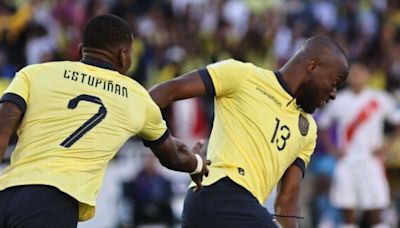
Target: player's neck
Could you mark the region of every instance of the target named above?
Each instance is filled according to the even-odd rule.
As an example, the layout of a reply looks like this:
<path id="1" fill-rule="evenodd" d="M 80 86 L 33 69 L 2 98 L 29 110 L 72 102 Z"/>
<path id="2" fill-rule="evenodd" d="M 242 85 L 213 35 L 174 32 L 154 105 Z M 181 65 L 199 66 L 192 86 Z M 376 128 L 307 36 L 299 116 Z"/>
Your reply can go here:
<path id="1" fill-rule="evenodd" d="M 114 60 L 114 59 L 111 54 L 105 51 L 97 49 L 86 48 L 86 50 L 84 47 L 82 54 L 82 61 L 89 60 L 94 60 L 102 62 L 109 64 L 111 64 L 115 70 L 116 63 L 115 65 Z"/>
<path id="2" fill-rule="evenodd" d="M 351 88 L 352 92 L 355 94 L 359 94 L 363 91 L 365 87 L 363 86 L 361 87 L 355 87 Z"/>
<path id="3" fill-rule="evenodd" d="M 281 73 L 283 81 L 284 81 L 290 91 L 291 94 L 295 97 L 296 97 L 297 92 L 301 84 L 301 78 L 295 75 L 302 75 L 297 72 L 290 70 L 287 66 L 286 68 L 285 66 L 278 70 Z"/>

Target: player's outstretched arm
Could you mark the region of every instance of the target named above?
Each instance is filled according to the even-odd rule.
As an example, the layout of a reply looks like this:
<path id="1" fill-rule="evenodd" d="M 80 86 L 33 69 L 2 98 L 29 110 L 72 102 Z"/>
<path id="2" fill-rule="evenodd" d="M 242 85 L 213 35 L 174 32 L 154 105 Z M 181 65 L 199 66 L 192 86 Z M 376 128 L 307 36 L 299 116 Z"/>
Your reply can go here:
<path id="1" fill-rule="evenodd" d="M 174 79 L 156 85 L 149 90 L 150 95 L 155 102 L 160 108 L 164 108 L 174 101 L 184 99 L 195 97 L 203 96 L 207 93 L 203 82 L 198 72 L 199 71 L 192 71 L 188 73 Z"/>
<path id="2" fill-rule="evenodd" d="M 4 156 L 5 151 L 7 147 L 11 137 L 16 131 L 17 130 L 22 116 L 22 112 L 20 108 L 16 105 L 10 102 L 3 102 L 1 103 L 0 104 L 0 161 L 2 161 Z"/>
<path id="3" fill-rule="evenodd" d="M 280 186 L 278 187 L 277 196 L 275 203 L 275 211 L 276 217 L 279 222 L 282 226 L 286 228 L 293 228 L 298 227 L 298 220 L 300 217 L 299 201 L 300 187 L 300 183 L 303 176 L 303 172 L 300 168 L 295 165 L 291 165 L 286 171 L 281 180 Z"/>
<path id="4" fill-rule="evenodd" d="M 189 149 L 186 145 L 177 139 L 171 136 L 169 136 L 164 142 L 159 145 L 150 147 L 153 152 L 158 158 L 163 166 L 172 170 L 186 172 L 191 174 L 191 178 L 196 184 L 198 189 L 202 188 L 201 183 L 203 175 L 208 176 L 208 170 L 207 165 L 210 165 L 210 161 L 199 155 L 201 149 L 204 144 L 204 140 L 198 141 L 191 151 Z"/>

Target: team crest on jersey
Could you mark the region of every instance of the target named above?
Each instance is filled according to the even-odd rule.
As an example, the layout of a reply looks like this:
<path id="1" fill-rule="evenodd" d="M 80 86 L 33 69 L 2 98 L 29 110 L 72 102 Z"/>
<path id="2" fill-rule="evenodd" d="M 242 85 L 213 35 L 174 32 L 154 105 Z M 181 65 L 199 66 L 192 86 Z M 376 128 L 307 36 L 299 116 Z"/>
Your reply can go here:
<path id="1" fill-rule="evenodd" d="M 308 134 L 309 128 L 309 122 L 306 117 L 301 114 L 299 114 L 299 130 L 302 136 L 306 136 Z"/>

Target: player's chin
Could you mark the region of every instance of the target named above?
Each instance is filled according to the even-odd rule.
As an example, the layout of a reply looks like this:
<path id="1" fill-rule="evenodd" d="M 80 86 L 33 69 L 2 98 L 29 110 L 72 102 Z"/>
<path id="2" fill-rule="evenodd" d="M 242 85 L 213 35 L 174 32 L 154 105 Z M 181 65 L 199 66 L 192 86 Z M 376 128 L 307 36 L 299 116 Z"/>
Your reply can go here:
<path id="1" fill-rule="evenodd" d="M 317 105 L 316 103 L 314 110 L 318 108 L 324 107 L 329 101 L 330 100 L 321 100 L 320 103 L 319 101 Z"/>
<path id="2" fill-rule="evenodd" d="M 315 111 L 316 107 L 301 107 L 303 111 L 309 114 L 311 114 Z"/>
<path id="3" fill-rule="evenodd" d="M 311 114 L 314 112 L 320 103 L 321 102 L 313 102 L 310 100 L 306 101 L 308 100 L 303 100 L 303 102 L 300 101 L 299 104 L 300 108 L 305 112 Z"/>

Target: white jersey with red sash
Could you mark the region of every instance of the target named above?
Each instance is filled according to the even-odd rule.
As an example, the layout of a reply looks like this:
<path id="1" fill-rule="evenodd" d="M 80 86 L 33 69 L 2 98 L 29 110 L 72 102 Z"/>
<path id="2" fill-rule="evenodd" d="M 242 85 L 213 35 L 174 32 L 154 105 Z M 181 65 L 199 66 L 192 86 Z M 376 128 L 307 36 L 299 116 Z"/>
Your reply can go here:
<path id="1" fill-rule="evenodd" d="M 400 109 L 396 108 L 398 103 L 389 95 L 383 92 L 370 89 L 365 89 L 359 93 L 355 93 L 348 88 L 339 93 L 336 99 L 330 103 L 322 113 L 319 122 L 319 126 L 323 129 L 329 127 L 335 122 L 338 128 L 338 147 L 345 149 L 346 154 L 344 159 L 349 160 L 358 160 L 373 156 L 374 150 L 380 147 L 383 142 L 383 135 L 384 119 L 394 124 L 400 123 Z"/>
<path id="2" fill-rule="evenodd" d="M 321 114 L 319 121 L 320 128 L 325 129 L 332 125 L 335 122 L 338 128 L 338 147 L 345 149 L 345 155 L 339 159 L 334 172 L 331 193 L 331 200 L 334 206 L 344 209 L 360 208 L 364 210 L 379 209 L 387 207 L 390 201 L 389 187 L 385 174 L 382 162 L 374 153 L 383 143 L 383 129 L 385 119 L 394 124 L 400 123 L 400 110 L 397 106 L 396 101 L 389 95 L 384 92 L 366 89 L 358 93 L 355 93 L 347 89 L 337 95 L 337 99 L 330 103 Z"/>

